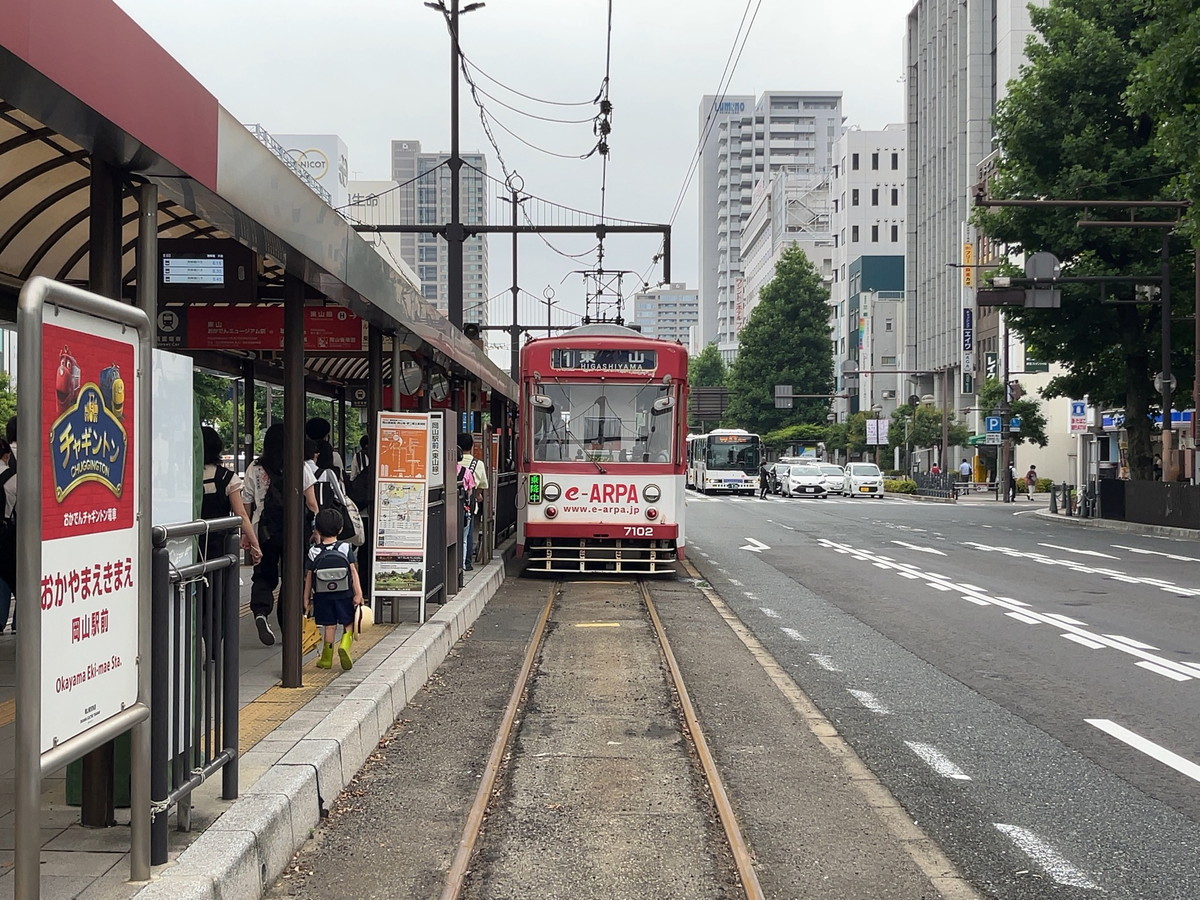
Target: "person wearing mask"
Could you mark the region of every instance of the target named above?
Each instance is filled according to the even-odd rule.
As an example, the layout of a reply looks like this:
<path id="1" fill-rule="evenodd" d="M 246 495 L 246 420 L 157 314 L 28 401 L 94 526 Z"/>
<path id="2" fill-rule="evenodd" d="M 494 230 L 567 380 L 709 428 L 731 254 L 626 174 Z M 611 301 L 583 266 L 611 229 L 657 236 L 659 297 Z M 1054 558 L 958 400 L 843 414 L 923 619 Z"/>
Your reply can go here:
<path id="1" fill-rule="evenodd" d="M 473 455 L 473 436 L 469 433 L 460 433 L 457 441 L 460 452 L 459 466 L 473 475 L 475 482 L 472 501 L 466 508 L 463 537 L 463 571 L 471 571 L 473 567 L 474 544 L 476 521 L 483 507 L 483 493 L 489 486 L 486 469 L 482 461 Z"/>
<path id="2" fill-rule="evenodd" d="M 264 437 L 262 454 L 247 468 L 242 498 L 251 510 L 251 519 L 262 555 L 253 570 L 250 605 L 260 639 L 264 645 L 273 645 L 276 639 L 267 618 L 275 605 L 274 592 L 280 585 L 280 565 L 283 549 L 283 536 L 285 513 L 283 488 L 285 456 L 283 423 L 277 422 L 268 427 Z M 318 512 L 313 471 L 306 465 L 302 470 L 304 502 L 310 518 Z M 281 610 L 276 610 L 276 616 L 282 626 Z"/>
<path id="3" fill-rule="evenodd" d="M 235 515 L 242 519 L 240 545 L 243 550 L 249 550 L 252 562 L 256 564 L 262 559 L 262 552 L 242 495 L 243 481 L 236 473 L 222 464 L 223 441 L 215 429 L 205 425 L 201 428 L 204 456 L 201 519 L 217 519 Z M 223 555 L 225 535 L 210 535 L 206 541 L 205 559 Z"/>

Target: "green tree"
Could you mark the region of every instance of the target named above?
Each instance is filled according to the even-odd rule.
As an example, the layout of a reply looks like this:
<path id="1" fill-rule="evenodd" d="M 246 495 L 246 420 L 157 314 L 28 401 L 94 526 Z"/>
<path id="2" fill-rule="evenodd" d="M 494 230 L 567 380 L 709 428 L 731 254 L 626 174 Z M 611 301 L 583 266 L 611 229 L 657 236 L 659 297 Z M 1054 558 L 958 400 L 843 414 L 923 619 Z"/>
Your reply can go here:
<path id="1" fill-rule="evenodd" d="M 715 342 L 709 342 L 697 356 L 689 359 L 688 372 L 688 379 L 690 387 L 719 387 L 724 386 L 727 372 L 726 366 Z"/>
<path id="2" fill-rule="evenodd" d="M 776 449 L 796 445 L 812 445 L 826 442 L 830 431 L 829 426 L 803 423 L 784 427 L 762 435 L 763 442 L 768 446 Z"/>
<path id="3" fill-rule="evenodd" d="M 1047 421 L 1041 409 L 1041 402 L 1035 397 L 1026 396 L 1009 403 L 1010 417 L 1019 417 L 1021 421 L 1021 431 L 1010 435 L 1015 444 L 1031 443 L 1044 448 L 1048 442 L 1046 431 Z M 998 410 L 1005 393 L 1004 387 L 997 378 L 987 378 L 981 386 L 978 395 L 979 405 L 986 415 Z"/>
<path id="4" fill-rule="evenodd" d="M 795 393 L 828 394 L 832 393 L 832 353 L 828 322 L 828 291 L 819 274 L 801 250 L 795 246 L 785 251 L 776 266 L 774 278 L 761 289 L 760 300 L 740 334 L 739 353 L 726 378 L 730 396 L 725 422 L 763 434 L 790 424 L 824 424 L 829 406 L 828 398 L 794 399 L 792 409 L 775 408 L 774 384 L 791 384 Z"/>
<path id="5" fill-rule="evenodd" d="M 1142 200 L 1167 198 L 1168 170 L 1153 148 L 1154 123 L 1147 114 L 1129 112 L 1122 101 L 1144 58 L 1135 39 L 1147 25 L 1140 3 L 1100 3 L 1095 0 L 1052 0 L 1046 8 L 1030 7 L 1035 34 L 1026 45 L 1028 63 L 998 108 L 994 127 L 1002 154 L 991 194 L 999 198 L 1032 197 L 1099 200 Z M 1011 309 L 1005 315 L 1039 358 L 1061 362 L 1067 373 L 1052 379 L 1042 396 L 1090 397 L 1095 404 L 1125 408 L 1130 464 L 1135 477 L 1150 478 L 1153 460 L 1150 411 L 1156 398 L 1151 379 L 1159 367 L 1159 306 L 1134 302 L 1106 304 L 1095 286 L 1064 286 L 1061 309 Z M 982 231 L 1019 252 L 1050 251 L 1063 261 L 1063 275 L 1158 275 L 1161 232 L 1157 229 L 1077 228 L 1078 210 L 1021 207 L 981 210 L 975 218 Z M 1181 310 L 1192 303 L 1188 291 L 1178 289 L 1191 265 L 1176 264 L 1172 297 Z M 1181 327 L 1172 345 L 1185 346 Z M 1123 299 L 1137 299 L 1130 288 Z M 1172 368 L 1183 376 L 1182 364 Z"/>
<path id="6" fill-rule="evenodd" d="M 232 392 L 236 386 L 236 382 L 229 378 L 197 370 L 193 374 L 194 403 L 197 416 L 201 424 L 213 427 L 221 437 L 226 448 L 231 448 L 233 443 L 233 415 Z"/>
<path id="7" fill-rule="evenodd" d="M 11 385 L 11 376 L 6 372 L 0 370 L 0 428 L 1 430 L 10 418 L 17 414 L 17 396 Z M 4 432 L 0 431 L 0 437 Z"/>
<path id="8" fill-rule="evenodd" d="M 906 455 L 910 455 L 910 449 L 940 448 L 942 444 L 942 427 L 944 412 L 941 408 L 923 405 L 913 407 L 905 404 L 893 411 L 889 426 L 889 448 L 902 447 Z M 962 424 L 952 421 L 947 425 L 947 447 L 964 446 L 969 438 L 969 430 Z M 950 465 L 951 460 L 942 460 L 943 467 Z"/>
<path id="9" fill-rule="evenodd" d="M 1200 156 L 1195 152 L 1200 143 L 1200 118 L 1195 115 L 1200 106 L 1200 9 L 1194 0 L 1136 0 L 1131 5 L 1142 17 L 1142 25 L 1135 33 L 1135 45 L 1142 56 L 1137 62 L 1126 95 L 1126 106 L 1132 116 L 1149 116 L 1153 123 L 1153 147 L 1166 168 L 1177 173 L 1168 187 L 1178 198 L 1192 200 L 1193 206 L 1187 212 L 1183 231 L 1195 240 L 1200 232 Z"/>

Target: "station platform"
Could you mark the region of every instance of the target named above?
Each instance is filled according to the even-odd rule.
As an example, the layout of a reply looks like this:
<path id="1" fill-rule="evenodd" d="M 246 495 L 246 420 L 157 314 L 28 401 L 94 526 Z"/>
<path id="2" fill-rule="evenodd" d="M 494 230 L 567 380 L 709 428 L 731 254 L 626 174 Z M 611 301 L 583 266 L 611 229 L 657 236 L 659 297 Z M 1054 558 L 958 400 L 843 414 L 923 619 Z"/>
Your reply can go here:
<path id="1" fill-rule="evenodd" d="M 117 825 L 99 830 L 79 825 L 79 808 L 68 804 L 65 770 L 48 777 L 43 784 L 41 824 L 41 897 L 45 900 L 125 900 L 136 896 L 164 898 L 258 896 L 273 864 L 281 867 L 327 809 L 378 742 L 404 704 L 420 688 L 498 588 L 504 577 L 504 555 L 498 551 L 494 561 L 466 573 L 464 587 L 445 607 L 429 606 L 427 623 L 378 624 L 364 630 L 355 643 L 353 669 L 316 669 L 316 650 L 304 657 L 303 688 L 281 688 L 282 645 L 263 646 L 249 612 L 250 568 L 241 569 L 239 800 L 222 801 L 220 773 L 194 791 L 190 831 L 177 831 L 176 813 L 171 813 L 169 862 L 154 869 L 151 883 L 130 883 L 129 809 L 116 809 Z M 0 634 L 0 900 L 13 897 L 16 647 L 21 635 L 19 631 Z M 355 707 L 339 729 L 335 711 Z M 400 613 L 415 619 L 415 604 Z M 350 725 L 357 734 L 347 741 Z"/>

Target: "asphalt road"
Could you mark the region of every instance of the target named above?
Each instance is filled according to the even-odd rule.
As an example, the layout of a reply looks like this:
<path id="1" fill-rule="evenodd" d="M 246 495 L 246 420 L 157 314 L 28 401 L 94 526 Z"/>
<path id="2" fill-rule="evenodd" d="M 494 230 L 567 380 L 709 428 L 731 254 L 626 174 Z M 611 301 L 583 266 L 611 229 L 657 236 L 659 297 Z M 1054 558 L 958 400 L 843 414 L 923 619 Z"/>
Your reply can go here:
<path id="1" fill-rule="evenodd" d="M 1200 733 L 1195 714 L 1200 696 L 1200 543 L 1081 528 L 1033 514 L 1038 502 L 931 504 L 899 499 L 746 499 L 689 495 L 688 554 L 705 577 L 839 729 L 864 760 L 976 886 L 995 897 L 1193 898 L 1200 895 Z"/>

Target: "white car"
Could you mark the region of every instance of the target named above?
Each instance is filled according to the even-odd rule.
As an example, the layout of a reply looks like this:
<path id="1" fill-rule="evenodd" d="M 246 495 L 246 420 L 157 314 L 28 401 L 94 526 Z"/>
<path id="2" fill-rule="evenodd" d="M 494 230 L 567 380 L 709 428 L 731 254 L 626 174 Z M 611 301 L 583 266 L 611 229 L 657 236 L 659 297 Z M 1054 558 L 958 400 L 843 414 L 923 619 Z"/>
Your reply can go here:
<path id="1" fill-rule="evenodd" d="M 815 465 L 791 465 L 783 476 L 781 486 L 781 493 L 788 497 L 808 496 L 824 498 L 828 493 L 824 482 L 824 476 L 819 467 Z"/>
<path id="2" fill-rule="evenodd" d="M 884 490 L 883 477 L 879 467 L 872 463 L 850 463 L 846 466 L 843 485 L 843 489 L 847 497 L 865 496 L 884 497 Z"/>
<path id="3" fill-rule="evenodd" d="M 842 494 L 844 491 L 844 479 L 845 473 L 842 467 L 834 464 L 826 463 L 822 463 L 818 466 L 823 475 L 823 481 L 828 493 L 833 493 Z"/>

